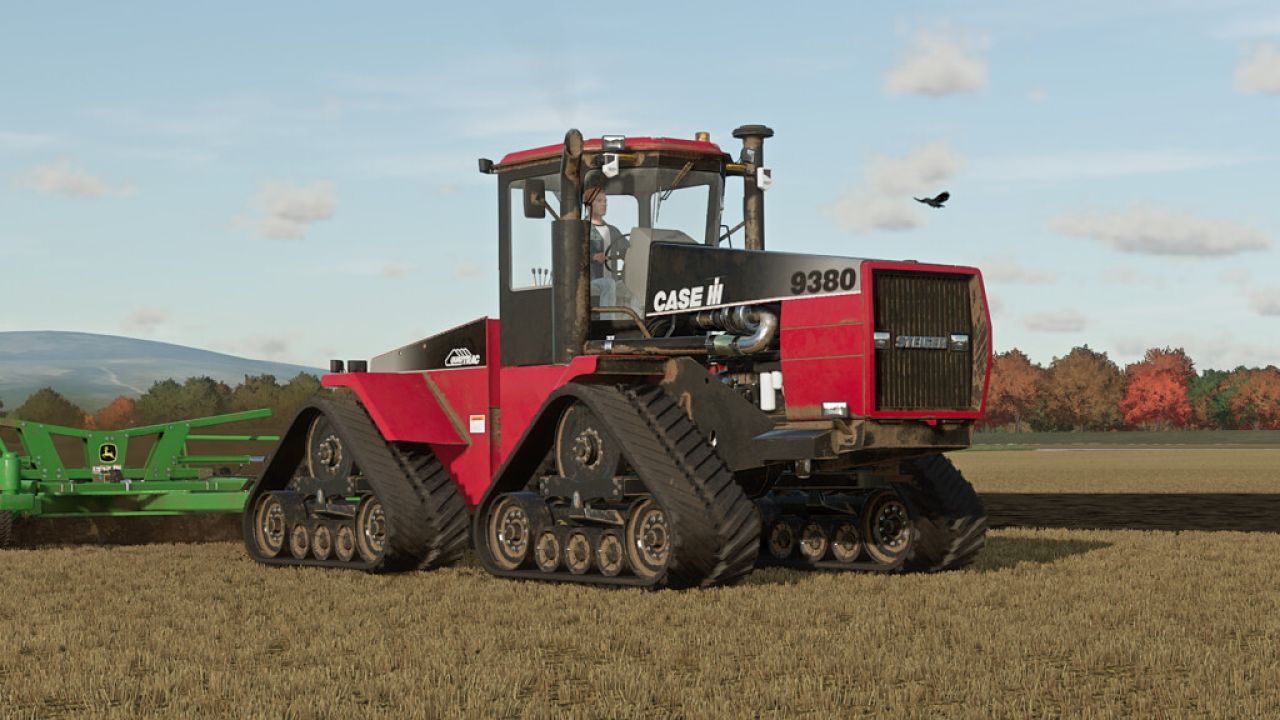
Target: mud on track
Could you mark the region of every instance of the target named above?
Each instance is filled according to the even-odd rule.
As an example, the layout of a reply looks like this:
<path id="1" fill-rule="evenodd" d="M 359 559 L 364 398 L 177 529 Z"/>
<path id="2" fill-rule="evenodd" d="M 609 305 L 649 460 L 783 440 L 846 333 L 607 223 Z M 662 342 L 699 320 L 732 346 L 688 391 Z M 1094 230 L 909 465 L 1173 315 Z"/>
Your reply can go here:
<path id="1" fill-rule="evenodd" d="M 980 496 L 986 505 L 990 527 L 1042 527 L 1046 528 L 1280 532 L 1280 494 L 1238 493 L 985 493 Z"/>

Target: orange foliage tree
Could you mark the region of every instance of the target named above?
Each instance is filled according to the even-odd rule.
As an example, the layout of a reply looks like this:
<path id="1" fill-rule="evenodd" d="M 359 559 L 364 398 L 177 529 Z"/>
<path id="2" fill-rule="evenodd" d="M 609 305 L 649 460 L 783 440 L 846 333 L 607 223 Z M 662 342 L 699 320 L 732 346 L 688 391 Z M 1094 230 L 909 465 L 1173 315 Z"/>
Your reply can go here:
<path id="1" fill-rule="evenodd" d="M 1095 352 L 1085 345 L 1073 349 L 1064 357 L 1054 359 L 1045 374 L 1045 413 L 1048 420 L 1057 427 L 1078 430 L 1107 430 L 1118 426 L 1122 420 L 1117 406 L 1123 395 L 1123 381 L 1120 369 L 1103 353 Z"/>
<path id="2" fill-rule="evenodd" d="M 1142 361 L 1129 365 L 1124 372 L 1125 382 L 1124 395 L 1118 405 L 1127 425 L 1147 429 L 1166 429 L 1186 426 L 1191 415 L 1191 407 L 1188 397 L 1188 384 L 1195 375 L 1193 363 L 1181 348 L 1175 349 L 1148 349 Z"/>
<path id="3" fill-rule="evenodd" d="M 1255 429 L 1280 429 L 1280 369 L 1274 366 L 1269 366 L 1263 369 L 1239 370 L 1232 374 L 1243 376 L 1236 393 L 1227 402 L 1227 407 L 1237 427 Z"/>
<path id="4" fill-rule="evenodd" d="M 111 430 L 128 428 L 137 424 L 134 412 L 135 408 L 135 400 L 124 396 L 118 396 L 109 404 L 93 415 L 91 421 L 91 428 L 101 430 Z"/>
<path id="5" fill-rule="evenodd" d="M 988 390 L 986 411 L 982 424 L 988 427 L 997 427 L 1012 424 L 1015 432 L 1022 432 L 1024 421 L 1040 403 L 1044 371 L 1040 366 L 1033 364 L 1022 351 L 1015 349 L 994 356 Z"/>

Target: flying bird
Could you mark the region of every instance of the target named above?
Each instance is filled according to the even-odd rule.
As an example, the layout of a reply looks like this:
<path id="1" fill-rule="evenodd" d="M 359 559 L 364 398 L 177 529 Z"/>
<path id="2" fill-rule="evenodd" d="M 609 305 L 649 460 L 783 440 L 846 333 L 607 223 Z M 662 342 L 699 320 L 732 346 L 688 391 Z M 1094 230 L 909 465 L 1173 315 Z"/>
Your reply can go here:
<path id="1" fill-rule="evenodd" d="M 934 208 L 942 208 L 944 204 L 950 197 L 950 193 L 945 191 L 932 198 L 913 198 L 918 202 L 929 205 Z"/>

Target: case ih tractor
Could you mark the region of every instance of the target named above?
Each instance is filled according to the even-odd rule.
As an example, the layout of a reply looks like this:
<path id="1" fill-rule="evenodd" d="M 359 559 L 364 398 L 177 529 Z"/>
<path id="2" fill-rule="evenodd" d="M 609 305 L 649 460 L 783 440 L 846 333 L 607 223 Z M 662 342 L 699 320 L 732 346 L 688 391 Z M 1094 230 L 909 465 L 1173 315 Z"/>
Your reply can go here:
<path id="1" fill-rule="evenodd" d="M 980 273 L 974 268 L 765 251 L 763 203 L 770 178 L 762 159 L 767 127 L 751 125 L 733 131 L 743 146 L 736 161 L 701 133 L 696 140 L 607 136 L 586 142 L 575 129 L 559 144 L 479 162 L 498 182 L 500 319 L 482 318 L 364 361 L 332 362 L 323 393 L 300 411 L 270 460 L 247 502 L 243 528 L 248 553 L 260 562 L 387 571 L 434 568 L 458 560 L 470 538 L 485 569 L 501 577 L 655 587 L 709 586 L 737 581 L 761 563 L 869 571 L 934 571 L 966 566 L 985 543 L 986 516 L 977 494 L 942 453 L 967 447 L 983 408 L 990 363 L 990 325 Z M 725 180 L 742 177 L 744 220 L 736 229 L 720 225 Z"/>

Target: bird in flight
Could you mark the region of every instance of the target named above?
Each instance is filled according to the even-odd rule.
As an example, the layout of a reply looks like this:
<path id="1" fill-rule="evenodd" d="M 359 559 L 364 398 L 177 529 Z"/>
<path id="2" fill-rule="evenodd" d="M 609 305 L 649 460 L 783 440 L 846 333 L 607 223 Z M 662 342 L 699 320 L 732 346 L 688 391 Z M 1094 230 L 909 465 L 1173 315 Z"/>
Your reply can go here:
<path id="1" fill-rule="evenodd" d="M 944 204 L 950 197 L 950 193 L 945 191 L 932 198 L 913 198 L 918 202 L 928 205 L 934 208 L 942 208 Z"/>

